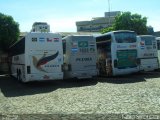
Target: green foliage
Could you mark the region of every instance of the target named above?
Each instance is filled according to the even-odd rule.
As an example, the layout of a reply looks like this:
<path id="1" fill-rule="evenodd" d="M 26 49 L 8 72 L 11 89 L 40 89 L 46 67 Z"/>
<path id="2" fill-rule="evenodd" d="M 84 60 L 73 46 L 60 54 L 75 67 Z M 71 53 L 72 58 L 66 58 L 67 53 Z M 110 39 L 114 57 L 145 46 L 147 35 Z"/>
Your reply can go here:
<path id="1" fill-rule="evenodd" d="M 5 15 L 1 13 L 0 14 L 0 49 L 5 52 L 7 51 L 10 45 L 12 45 L 16 40 L 17 42 L 20 33 L 19 26 L 20 25 L 16 22 L 14 20 L 11 16 Z"/>
<path id="2" fill-rule="evenodd" d="M 123 13 L 118 15 L 117 17 L 116 15 L 115 22 L 112 26 L 114 29 L 115 30 L 130 30 L 135 31 L 138 35 L 141 34 L 147 34 L 147 24 L 146 26 L 147 22 L 147 18 L 145 17 L 140 16 L 142 15 L 136 14 L 131 14 L 131 12 L 123 12 Z M 104 29 L 103 31 L 105 31 Z"/>
<path id="3" fill-rule="evenodd" d="M 103 34 L 111 31 L 113 31 L 116 29 L 113 27 L 107 27 L 109 28 L 105 28 L 101 30 L 102 35 Z"/>

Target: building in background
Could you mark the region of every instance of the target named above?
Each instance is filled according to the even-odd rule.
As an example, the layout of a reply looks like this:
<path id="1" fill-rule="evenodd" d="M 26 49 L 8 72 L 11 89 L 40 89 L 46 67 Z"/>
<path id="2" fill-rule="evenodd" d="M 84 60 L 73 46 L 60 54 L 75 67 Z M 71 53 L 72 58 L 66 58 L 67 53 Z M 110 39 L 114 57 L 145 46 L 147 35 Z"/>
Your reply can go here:
<path id="1" fill-rule="evenodd" d="M 76 24 L 77 28 L 77 32 L 100 32 L 101 29 L 109 27 L 114 23 L 115 19 L 116 16 L 122 12 L 118 11 L 113 11 L 111 12 L 105 12 L 105 17 L 100 17 L 92 18 L 92 20 L 90 21 L 77 21 Z"/>
<path id="2" fill-rule="evenodd" d="M 156 31 L 158 32 L 154 32 L 154 34 L 156 37 L 160 37 L 160 31 Z"/>
<path id="3" fill-rule="evenodd" d="M 151 26 L 147 26 L 147 31 L 149 35 L 153 35 L 154 33 L 154 28 Z"/>
<path id="4" fill-rule="evenodd" d="M 50 32 L 50 25 L 49 25 L 45 22 L 36 22 L 32 25 L 32 28 L 31 32 Z"/>

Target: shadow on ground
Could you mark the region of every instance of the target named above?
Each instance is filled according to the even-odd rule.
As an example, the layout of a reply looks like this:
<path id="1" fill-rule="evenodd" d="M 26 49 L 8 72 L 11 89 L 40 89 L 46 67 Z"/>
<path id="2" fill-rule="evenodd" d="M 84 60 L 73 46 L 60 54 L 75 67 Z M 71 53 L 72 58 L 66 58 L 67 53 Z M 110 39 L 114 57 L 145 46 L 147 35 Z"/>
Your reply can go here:
<path id="1" fill-rule="evenodd" d="M 15 97 L 29 95 L 39 94 L 52 92 L 58 89 L 63 88 L 71 88 L 80 87 L 91 86 L 95 85 L 99 82 L 105 83 L 120 84 L 130 84 L 140 82 L 146 82 L 146 78 L 147 79 L 155 80 L 151 78 L 160 78 L 160 72 L 156 72 L 149 72 L 137 73 L 129 75 L 118 76 L 114 77 L 98 77 L 91 79 L 86 79 L 80 80 L 74 79 L 66 80 L 48 81 L 40 82 L 36 82 L 22 83 L 8 76 L 0 76 L 0 89 L 4 96 L 7 97 Z"/>
<path id="2" fill-rule="evenodd" d="M 83 80 L 73 80 L 75 79 L 69 80 L 62 80 L 52 81 L 36 82 L 23 83 L 19 82 L 16 80 L 8 76 L 4 76 L 6 77 L 0 77 L 0 89 L 4 96 L 7 97 L 15 97 L 29 95 L 40 94 L 44 93 L 48 93 L 56 90 L 60 88 L 69 88 L 80 87 L 96 85 L 98 81 L 89 79 Z"/>
<path id="3" fill-rule="evenodd" d="M 118 76 L 114 77 L 107 77 L 109 78 L 101 77 L 97 78 L 99 82 L 106 83 L 120 84 L 128 84 L 140 82 L 145 82 L 146 81 L 145 78 L 137 78 L 139 79 L 135 78 L 128 78 L 125 76 Z"/>
<path id="4" fill-rule="evenodd" d="M 119 76 L 109 77 L 99 77 L 97 78 L 99 82 L 104 82 L 116 84 L 127 84 L 141 82 L 146 82 L 146 79 L 159 78 L 160 78 L 160 72 L 156 71 L 152 71 L 154 72 L 140 72 L 132 74 Z"/>

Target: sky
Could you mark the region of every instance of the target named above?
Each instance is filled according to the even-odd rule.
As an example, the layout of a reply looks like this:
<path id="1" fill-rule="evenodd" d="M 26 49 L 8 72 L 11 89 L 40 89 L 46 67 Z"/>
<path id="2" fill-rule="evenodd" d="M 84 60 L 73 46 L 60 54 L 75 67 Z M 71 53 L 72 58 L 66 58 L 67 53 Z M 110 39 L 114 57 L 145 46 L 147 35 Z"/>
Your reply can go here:
<path id="1" fill-rule="evenodd" d="M 90 20 L 94 17 L 104 17 L 104 13 L 109 11 L 109 5 L 110 7 L 110 11 L 118 11 L 125 12 L 129 11 L 133 14 L 137 13 L 142 15 L 142 17 L 147 17 L 148 22 L 147 23 L 148 26 L 152 26 L 154 29 L 154 31 L 160 31 L 160 0 L 110 0 L 110 1 L 108 5 L 108 0 L 0 0 L 0 12 L 4 14 L 9 15 L 13 17 L 15 21 L 19 23 L 20 31 L 23 32 L 28 32 L 31 30 L 33 22 L 47 22 L 50 26 L 51 32 L 75 32 L 77 31 L 76 26 L 76 21 L 83 21 Z"/>

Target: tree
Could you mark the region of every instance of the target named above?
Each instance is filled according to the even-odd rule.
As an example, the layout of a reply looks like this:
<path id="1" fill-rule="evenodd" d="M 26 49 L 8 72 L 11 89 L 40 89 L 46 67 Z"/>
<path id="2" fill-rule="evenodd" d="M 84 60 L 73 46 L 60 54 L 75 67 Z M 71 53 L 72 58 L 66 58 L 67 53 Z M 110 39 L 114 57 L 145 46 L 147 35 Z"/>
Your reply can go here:
<path id="1" fill-rule="evenodd" d="M 5 15 L 1 13 L 0 14 L 0 50 L 4 52 L 6 52 L 8 49 L 10 45 L 12 45 L 16 40 L 17 42 L 20 33 L 19 26 L 20 25 L 16 22 L 14 20 L 12 17 L 12 16 Z"/>
<path id="2" fill-rule="evenodd" d="M 114 24 L 112 26 L 113 30 L 130 30 L 135 31 L 138 35 L 141 34 L 147 34 L 147 28 L 146 23 L 147 25 L 147 18 L 145 17 L 140 16 L 142 15 L 136 14 L 131 14 L 131 12 L 123 12 L 123 13 L 116 16 Z"/>
<path id="3" fill-rule="evenodd" d="M 103 34 L 108 32 L 116 30 L 113 28 L 115 27 L 107 27 L 109 28 L 105 28 L 101 30 L 102 35 Z"/>

